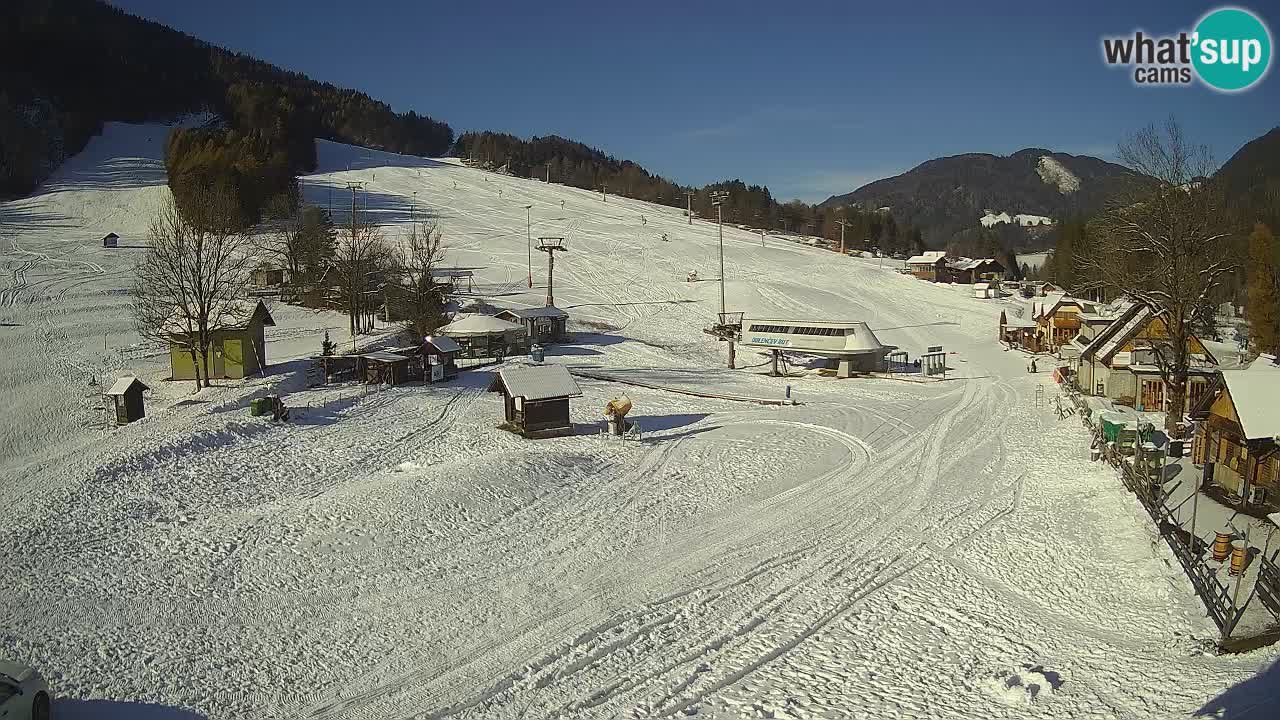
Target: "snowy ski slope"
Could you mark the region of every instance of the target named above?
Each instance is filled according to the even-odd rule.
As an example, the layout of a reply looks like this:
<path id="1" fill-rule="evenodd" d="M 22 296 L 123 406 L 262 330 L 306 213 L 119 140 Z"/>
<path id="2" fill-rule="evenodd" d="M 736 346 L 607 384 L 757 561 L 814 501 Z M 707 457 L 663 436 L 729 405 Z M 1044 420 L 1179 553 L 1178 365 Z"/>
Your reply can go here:
<path id="1" fill-rule="evenodd" d="M 650 385 L 753 397 L 781 397 L 788 382 L 801 405 L 776 408 L 585 379 L 574 422 L 598 424 L 605 401 L 627 391 L 645 441 L 612 443 L 588 434 L 531 443 L 496 429 L 502 409 L 483 372 L 465 372 L 453 384 L 364 394 L 352 388 L 305 389 L 295 360 L 318 348 L 323 328 L 344 328 L 342 317 L 277 306 L 267 348 L 273 374 L 189 395 L 189 384 L 164 382 L 163 357 L 131 335 L 127 292 L 136 249 L 102 250 L 98 239 L 109 230 L 142 245 L 150 208 L 163 196 L 162 127 L 112 125 L 34 197 L 1 205 L 0 373 L 12 406 L 0 423 L 0 547 L 9 570 L 0 591 L 0 654 L 31 662 L 50 678 L 65 717 L 182 717 L 377 718 L 595 718 L 642 717 L 1187 718 L 1276 660 L 1273 649 L 1227 658 L 1208 654 L 1214 631 L 1140 510 L 1111 473 L 1087 462 L 1085 432 L 1035 401 L 1038 384 L 1052 397 L 1052 381 L 994 343 L 1002 304 L 901 276 L 887 267 L 725 227 L 728 308 L 760 316 L 862 320 L 913 355 L 936 343 L 948 348 L 951 381 L 924 384 L 890 379 L 766 378 L 759 354 L 739 352 L 739 371 L 725 370 L 724 347 L 703 333 L 719 306 L 716 227 L 669 208 L 427 160 L 321 142 L 319 171 L 304 180 L 308 201 L 348 207 L 347 182 L 364 182 L 363 206 L 397 237 L 413 212 L 435 215 L 449 246 L 449 264 L 476 271 L 476 298 L 504 307 L 542 304 L 546 259 L 534 255 L 534 289 L 527 283 L 526 205 L 533 235 L 564 236 L 570 250 L 556 258 L 556 298 L 581 341 L 550 349 L 551 360 Z M 113 377 L 136 371 L 155 388 L 145 421 L 104 433 L 78 420 L 85 376 Z M 248 417 L 247 398 L 284 390 L 299 418 L 286 426 Z M 1252 683 L 1222 701 L 1239 713 L 1276 702 L 1267 683 Z"/>

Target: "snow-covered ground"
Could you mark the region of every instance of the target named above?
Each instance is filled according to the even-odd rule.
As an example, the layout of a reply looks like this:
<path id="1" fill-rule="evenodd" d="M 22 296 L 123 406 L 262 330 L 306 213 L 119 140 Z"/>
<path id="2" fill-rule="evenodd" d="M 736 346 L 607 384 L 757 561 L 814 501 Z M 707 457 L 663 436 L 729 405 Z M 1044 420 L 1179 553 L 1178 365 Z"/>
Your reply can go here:
<path id="1" fill-rule="evenodd" d="M 349 180 L 367 183 L 362 203 L 397 235 L 414 212 L 435 214 L 449 245 L 449 264 L 476 270 L 477 296 L 496 305 L 541 305 L 546 264 L 534 258 L 535 289 L 527 289 L 526 234 L 565 236 L 570 250 L 556 258 L 556 298 L 581 341 L 549 349 L 550 360 L 652 385 L 752 397 L 781 397 L 789 383 L 800 406 L 763 406 L 584 379 L 572 412 L 582 434 L 530 442 L 496 429 L 502 409 L 484 371 L 464 372 L 455 383 L 367 392 L 354 386 L 305 389 L 297 359 L 318 348 L 323 329 L 343 327 L 341 317 L 279 306 L 268 341 L 269 375 L 190 394 L 189 384 L 164 382 L 163 358 L 131 335 L 127 294 L 136 248 L 103 250 L 98 239 L 110 230 L 141 246 L 151 206 L 163 195 L 162 128 L 113 125 L 35 197 L 3 205 L 0 373 L 10 404 L 0 421 L 0 547 L 8 569 L 0 591 L 0 653 L 39 667 L 72 717 L 489 718 L 579 717 L 1172 718 L 1224 706 L 1231 717 L 1266 717 L 1277 701 L 1276 650 L 1220 658 L 1209 653 L 1215 631 L 1138 506 L 1108 468 L 1088 462 L 1085 430 L 1051 413 L 1052 381 L 994 342 L 1001 301 L 983 301 L 858 259 L 725 227 L 728 308 L 759 316 L 863 320 L 914 356 L 935 343 L 951 351 L 947 382 L 763 376 L 765 357 L 740 351 L 738 371 L 725 369 L 725 347 L 702 332 L 718 311 L 716 226 L 686 220 L 678 210 L 436 162 L 321 142 L 319 172 L 304 179 L 308 200 L 345 207 Z M 154 387 L 146 420 L 108 432 L 85 426 L 87 377 L 112 378 L 133 370 Z M 643 442 L 605 441 L 590 433 L 608 399 L 624 390 L 633 400 Z M 297 420 L 282 426 L 247 415 L 249 397 L 284 390 Z"/>

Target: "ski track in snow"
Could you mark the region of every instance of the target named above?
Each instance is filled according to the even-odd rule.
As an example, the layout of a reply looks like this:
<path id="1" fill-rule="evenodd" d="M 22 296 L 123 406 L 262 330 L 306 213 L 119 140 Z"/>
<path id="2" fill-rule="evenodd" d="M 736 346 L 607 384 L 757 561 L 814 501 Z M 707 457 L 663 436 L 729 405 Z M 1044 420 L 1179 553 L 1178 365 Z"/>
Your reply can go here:
<path id="1" fill-rule="evenodd" d="M 304 179 L 308 200 L 322 204 L 351 179 L 367 183 L 369 209 L 393 237 L 403 229 L 410 194 L 440 222 L 454 266 L 476 268 L 476 296 L 500 305 L 539 306 L 545 294 L 545 259 L 535 252 L 534 289 L 526 288 L 526 203 L 535 205 L 530 235 L 565 235 L 570 251 L 557 258 L 556 302 L 570 311 L 580 343 L 549 348 L 550 361 L 589 366 L 658 386 L 777 398 L 790 383 L 801 406 L 764 407 L 582 379 L 572 418 L 584 428 L 598 423 L 604 402 L 625 390 L 646 433 L 643 443 L 606 441 L 591 433 L 531 443 L 496 429 L 502 403 L 486 391 L 489 370 L 465 371 L 455 383 L 366 393 L 353 386 L 306 389 L 298 375 L 326 329 L 345 350 L 343 317 L 276 305 L 267 344 L 272 373 L 190 394 L 189 384 L 166 382 L 165 351 L 132 335 L 128 291 L 139 248 L 101 249 L 100 236 L 115 230 L 125 245 L 144 245 L 149 211 L 164 195 L 161 127 L 112 124 L 33 197 L 0 205 L 0 375 L 15 404 L 0 422 L 0 542 L 9 567 L 0 620 L 0 653 L 36 664 L 60 696 L 158 703 L 215 718 L 638 718 L 647 717 L 1182 718 L 1275 660 L 1275 650 L 1218 658 L 1202 652 L 1213 634 L 1181 573 L 1153 543 L 1151 526 L 1111 473 L 1087 462 L 1085 432 L 1034 403 L 1036 385 L 1053 386 L 994 343 L 996 316 L 1009 304 L 968 298 L 964 288 L 925 284 L 869 262 L 725 227 L 728 308 L 753 316 L 859 319 L 914 355 L 937 343 L 949 350 L 947 382 L 762 376 L 763 355 L 740 350 L 738 371 L 725 370 L 725 348 L 701 332 L 719 308 L 717 227 L 664 207 L 432 161 L 320 142 L 320 171 Z M 90 375 L 105 381 L 135 371 L 153 388 L 145 421 L 107 432 L 92 427 Z M 248 398 L 284 391 L 296 418 L 285 426 L 247 415 Z"/>

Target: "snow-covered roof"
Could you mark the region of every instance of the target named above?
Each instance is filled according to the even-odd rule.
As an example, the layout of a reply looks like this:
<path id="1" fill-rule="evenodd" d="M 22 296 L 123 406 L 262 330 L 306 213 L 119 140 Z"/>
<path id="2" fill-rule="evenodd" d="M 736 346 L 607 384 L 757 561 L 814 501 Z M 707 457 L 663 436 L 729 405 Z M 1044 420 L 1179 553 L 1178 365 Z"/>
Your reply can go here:
<path id="1" fill-rule="evenodd" d="M 1137 333 L 1155 316 L 1150 307 L 1144 304 L 1134 305 L 1134 310 L 1108 328 L 1111 332 L 1106 333 L 1106 337 L 1097 349 L 1097 354 L 1104 362 L 1116 354 L 1124 343 Z"/>
<path id="2" fill-rule="evenodd" d="M 992 258 L 980 258 L 976 259 L 966 258 L 960 258 L 948 263 L 951 268 L 958 270 L 970 270 L 977 269 L 992 264 L 1002 267 L 999 262 Z"/>
<path id="3" fill-rule="evenodd" d="M 374 351 L 363 355 L 364 358 L 381 362 L 400 362 L 409 359 L 405 356 L 387 351 Z"/>
<path id="4" fill-rule="evenodd" d="M 1089 301 L 1073 297 L 1064 293 L 1050 293 L 1046 295 L 1046 302 L 1042 304 L 1040 313 L 1036 317 L 1045 317 L 1055 314 L 1060 306 L 1071 304 L 1078 305 L 1082 311 L 1082 315 L 1096 309 L 1095 304 Z"/>
<path id="5" fill-rule="evenodd" d="M 907 264 L 917 264 L 932 265 L 945 258 L 945 251 L 930 251 L 908 258 Z"/>
<path id="6" fill-rule="evenodd" d="M 429 344 L 437 351 L 442 353 L 457 352 L 462 348 L 452 339 L 446 336 L 440 335 L 424 337 L 424 344 Z"/>
<path id="7" fill-rule="evenodd" d="M 115 396 L 124 395 L 134 383 L 140 386 L 142 390 L 150 389 L 135 376 L 125 376 L 116 380 L 106 393 L 108 396 Z"/>
<path id="8" fill-rule="evenodd" d="M 504 310 L 498 313 L 499 317 L 508 314 L 521 319 L 546 317 L 557 318 L 567 318 L 569 313 L 555 306 L 544 306 L 546 307 L 512 309 Z"/>
<path id="9" fill-rule="evenodd" d="M 543 400 L 556 398 L 579 397 L 582 393 L 573 378 L 563 365 L 532 365 L 504 368 L 498 372 L 499 379 L 509 395 L 513 397 L 523 397 L 527 400 Z"/>
<path id="10" fill-rule="evenodd" d="M 1031 328 L 1036 327 L 1036 321 L 1027 318 L 1017 317 L 1007 317 L 1005 323 L 1006 327 L 1010 327 Z"/>
<path id="11" fill-rule="evenodd" d="M 509 331 L 523 330 L 522 326 L 492 316 L 480 314 L 473 314 L 464 316 L 436 330 L 439 335 L 459 336 L 463 337 L 501 333 Z"/>
<path id="12" fill-rule="evenodd" d="M 1245 437 L 1251 440 L 1280 437 L 1280 367 L 1271 362 L 1255 360 L 1248 368 L 1239 370 L 1225 370 L 1220 373 L 1229 392 Z"/>
<path id="13" fill-rule="evenodd" d="M 1114 322 L 1100 330 L 1096 336 L 1087 344 L 1081 354 L 1082 359 L 1091 357 L 1097 353 L 1109 339 L 1119 331 L 1126 320 L 1139 311 L 1142 306 L 1135 304 L 1127 307 Z"/>

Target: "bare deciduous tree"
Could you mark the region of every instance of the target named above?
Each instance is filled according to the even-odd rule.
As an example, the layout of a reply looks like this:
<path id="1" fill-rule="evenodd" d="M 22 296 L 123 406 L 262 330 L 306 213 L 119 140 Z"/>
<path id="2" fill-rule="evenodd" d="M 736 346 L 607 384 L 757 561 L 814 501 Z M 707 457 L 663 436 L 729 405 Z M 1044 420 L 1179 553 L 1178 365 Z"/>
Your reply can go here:
<path id="1" fill-rule="evenodd" d="M 289 275 L 289 284 L 299 291 L 305 291 L 318 281 L 323 274 L 326 264 L 330 262 L 334 254 L 336 232 L 328 215 L 323 209 L 308 205 L 292 216 L 284 218 L 278 223 L 265 249 Z"/>
<path id="2" fill-rule="evenodd" d="M 436 272 L 444 260 L 445 248 L 439 227 L 433 221 L 421 221 L 413 224 L 409 235 L 397 249 L 395 255 L 396 266 L 395 305 L 406 328 L 419 342 L 442 323 L 444 305 L 447 298 L 447 285 L 436 283 Z"/>
<path id="3" fill-rule="evenodd" d="M 1079 254 L 1079 263 L 1090 279 L 1084 285 L 1088 288 L 1102 288 L 1114 294 L 1126 294 L 1151 306 L 1165 327 L 1159 337 L 1146 338 L 1167 390 L 1168 409 L 1165 428 L 1172 433 L 1180 428 L 1192 352 L 1193 326 L 1198 314 L 1235 266 L 1230 241 L 1234 226 L 1220 187 L 1211 178 L 1216 166 L 1207 147 L 1190 144 L 1176 120 L 1171 119 L 1161 128 L 1149 125 L 1119 147 L 1119 159 L 1134 172 L 1094 224 L 1092 247 Z"/>
<path id="4" fill-rule="evenodd" d="M 143 337 L 178 345 L 190 354 L 195 372 L 196 388 L 209 385 L 209 359 L 214 334 L 239 321 L 242 314 L 250 267 L 249 244 L 247 235 L 233 229 L 228 203 L 217 193 L 210 191 L 201 194 L 185 216 L 171 196 L 164 201 L 152 221 L 149 233 L 150 247 L 136 268 L 134 291 L 134 310 L 136 326 Z"/>
<path id="5" fill-rule="evenodd" d="M 389 271 L 391 257 L 382 230 L 374 224 L 354 222 L 340 233 L 330 272 L 331 277 L 338 292 L 337 302 L 339 307 L 348 314 L 351 336 L 371 331 L 377 307 L 385 300 L 381 288 Z"/>

